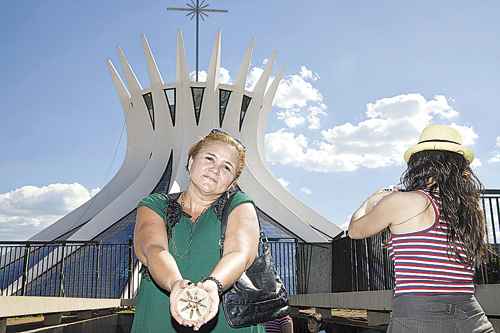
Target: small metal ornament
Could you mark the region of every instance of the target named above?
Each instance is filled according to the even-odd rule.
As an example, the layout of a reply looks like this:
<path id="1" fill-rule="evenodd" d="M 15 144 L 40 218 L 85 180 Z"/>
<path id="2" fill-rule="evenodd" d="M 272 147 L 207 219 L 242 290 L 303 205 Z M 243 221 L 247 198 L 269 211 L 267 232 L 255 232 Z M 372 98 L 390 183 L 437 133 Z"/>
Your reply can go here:
<path id="1" fill-rule="evenodd" d="M 190 285 L 181 291 L 176 307 L 177 311 L 182 318 L 183 319 L 189 321 L 197 321 L 203 319 L 208 313 L 210 309 L 211 303 L 210 299 L 207 292 L 203 289 L 194 285 Z"/>

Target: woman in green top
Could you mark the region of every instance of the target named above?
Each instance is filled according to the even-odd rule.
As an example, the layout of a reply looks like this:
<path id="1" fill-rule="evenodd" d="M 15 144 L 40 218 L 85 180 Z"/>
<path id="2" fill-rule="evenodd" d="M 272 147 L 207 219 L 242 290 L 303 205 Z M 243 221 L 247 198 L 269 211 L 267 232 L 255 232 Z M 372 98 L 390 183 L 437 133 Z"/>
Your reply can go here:
<path id="1" fill-rule="evenodd" d="M 167 215 L 172 214 L 166 195 L 155 193 L 145 198 L 138 204 L 137 221 L 134 232 L 134 247 L 136 255 L 149 272 L 143 277 L 138 294 L 132 332 L 140 333 L 145 332 L 189 332 L 195 330 L 202 332 L 264 332 L 263 328 L 259 326 L 236 329 L 230 328 L 224 317 L 219 298 L 220 294 L 231 286 L 252 263 L 258 252 L 259 229 L 256 211 L 250 198 L 242 192 L 237 193 L 231 202 L 222 258 L 219 251 L 220 223 L 214 210 L 219 198 L 233 186 L 241 173 L 245 163 L 245 149 L 243 145 L 227 133 L 217 130 L 213 131 L 190 148 L 188 156 L 187 170 L 190 180 L 186 190 L 179 195 L 175 201 L 180 217 L 173 228 L 166 229 Z M 180 294 L 192 282 L 207 292 L 212 305 L 210 310 L 206 316 L 196 321 L 184 321 L 176 309 Z"/>

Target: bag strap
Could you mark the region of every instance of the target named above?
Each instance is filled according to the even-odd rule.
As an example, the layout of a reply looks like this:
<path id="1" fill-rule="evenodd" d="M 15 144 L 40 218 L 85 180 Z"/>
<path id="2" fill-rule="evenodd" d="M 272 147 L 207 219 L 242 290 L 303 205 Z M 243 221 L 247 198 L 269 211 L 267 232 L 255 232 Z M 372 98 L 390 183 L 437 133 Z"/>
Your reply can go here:
<path id="1" fill-rule="evenodd" d="M 221 224 L 221 231 L 219 243 L 220 251 L 220 255 L 222 258 L 223 253 L 225 234 L 227 228 L 228 218 L 230 213 L 229 209 L 234 196 L 241 190 L 237 190 L 231 193 L 229 192 L 227 196 L 223 196 L 227 198 L 225 202 L 220 216 L 218 216 Z M 270 251 L 267 238 L 265 234 L 262 229 L 261 224 L 259 219 L 257 218 L 259 226 L 259 246 L 263 246 L 265 252 Z"/>
<path id="2" fill-rule="evenodd" d="M 166 202 L 166 209 L 165 207 L 167 233 L 169 240 L 172 233 L 172 230 L 175 226 L 180 220 L 181 215 L 182 211 L 182 207 L 180 205 L 177 201 L 180 196 L 182 192 L 177 193 L 172 193 L 164 195 Z"/>

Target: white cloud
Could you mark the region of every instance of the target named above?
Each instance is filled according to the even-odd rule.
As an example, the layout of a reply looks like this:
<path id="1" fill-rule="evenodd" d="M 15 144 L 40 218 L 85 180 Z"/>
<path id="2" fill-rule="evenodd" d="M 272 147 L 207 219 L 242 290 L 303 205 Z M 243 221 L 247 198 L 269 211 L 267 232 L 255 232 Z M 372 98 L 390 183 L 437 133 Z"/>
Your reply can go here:
<path id="1" fill-rule="evenodd" d="M 99 191 L 100 193 L 101 188 L 97 187 L 99 188 L 92 189 L 90 193 L 91 198 L 92 197 L 95 196 Z"/>
<path id="2" fill-rule="evenodd" d="M 321 117 L 325 116 L 328 114 L 324 111 L 324 107 L 318 106 L 313 106 L 303 109 L 298 108 L 282 109 L 276 113 L 278 120 L 282 120 L 288 128 L 295 128 L 302 125 L 307 124 L 308 129 L 315 130 L 320 129 L 321 125 Z"/>
<path id="3" fill-rule="evenodd" d="M 309 188 L 305 187 L 301 187 L 300 190 L 302 192 L 306 194 L 307 195 L 311 195 L 312 193 L 312 192 Z"/>
<path id="4" fill-rule="evenodd" d="M 274 132 L 267 134 L 265 138 L 266 152 L 266 159 L 271 163 L 277 164 L 290 165 L 303 168 L 310 171 L 326 172 L 333 171 L 352 171 L 357 168 L 356 164 L 349 162 L 357 158 L 353 155 L 346 158 L 346 154 L 337 154 L 333 146 L 328 144 L 322 144 L 316 147 L 312 146 L 307 138 L 303 134 L 296 135 L 283 129 Z"/>
<path id="5" fill-rule="evenodd" d="M 58 183 L 40 187 L 34 186 L 25 186 L 9 192 L 0 194 L 0 238 L 4 240 L 24 240 L 30 237 L 87 201 L 101 189 L 98 188 L 90 190 L 77 183 L 69 184 L 60 184 Z"/>
<path id="6" fill-rule="evenodd" d="M 298 109 L 288 109 L 281 111 L 277 112 L 277 118 L 284 121 L 286 125 L 290 128 L 294 128 L 305 123 L 306 119 L 300 114 L 300 110 Z"/>
<path id="7" fill-rule="evenodd" d="M 219 73 L 219 83 L 226 84 L 232 83 L 231 82 L 231 78 L 228 70 L 222 67 L 221 66 Z"/>
<path id="8" fill-rule="evenodd" d="M 470 166 L 472 169 L 476 169 L 482 166 L 482 163 L 480 159 L 476 158 L 474 158 L 474 159 L 470 165 Z"/>
<path id="9" fill-rule="evenodd" d="M 323 101 L 323 97 L 318 89 L 314 88 L 311 83 L 306 81 L 303 77 L 297 74 L 293 74 L 282 79 L 277 90 L 274 101 L 274 105 L 277 107 L 286 109 L 293 108 L 299 108 L 304 107 L 309 103 L 319 103 Z"/>
<path id="10" fill-rule="evenodd" d="M 207 72 L 203 70 L 202 71 L 198 71 L 198 81 L 201 82 L 206 82 L 207 78 Z M 189 73 L 189 77 L 191 81 L 195 81 L 196 79 L 196 71 L 193 71 Z"/>
<path id="11" fill-rule="evenodd" d="M 218 77 L 219 83 L 226 84 L 232 83 L 231 82 L 231 78 L 228 70 L 222 67 L 221 66 L 219 72 Z M 206 82 L 207 78 L 207 71 L 201 70 L 202 71 L 198 71 L 198 81 L 201 82 Z M 193 71 L 189 73 L 189 77 L 193 82 L 196 78 L 196 71 Z"/>
<path id="12" fill-rule="evenodd" d="M 305 66 L 302 65 L 300 69 L 300 73 L 299 73 L 302 78 L 308 80 L 316 81 L 320 78 L 318 74 L 312 71 Z"/>
<path id="13" fill-rule="evenodd" d="M 442 95 L 436 95 L 433 100 L 427 102 L 429 108 L 431 108 L 432 112 L 433 113 L 445 119 L 449 119 L 457 117 L 460 114 L 450 106 L 446 97 Z"/>
<path id="14" fill-rule="evenodd" d="M 500 161 L 500 153 L 496 153 L 494 156 L 489 159 L 488 160 L 489 163 L 499 163 Z"/>
<path id="15" fill-rule="evenodd" d="M 320 77 L 305 66 L 301 66 L 299 73 L 287 76 L 280 83 L 274 101 L 274 106 L 282 110 L 277 112 L 277 116 L 279 120 L 283 120 L 286 125 L 290 128 L 294 128 L 298 126 L 307 124 L 308 129 L 313 130 L 321 129 L 321 117 L 326 116 L 326 106 L 323 102 L 323 97 L 317 88 L 314 87 L 310 81 L 317 81 Z"/>
<path id="16" fill-rule="evenodd" d="M 327 107 L 323 104 L 318 105 L 320 106 L 312 106 L 308 108 L 307 121 L 308 119 L 308 128 L 312 130 L 313 129 L 320 129 L 321 125 L 321 121 L 320 117 L 322 116 L 326 116 L 328 114 L 324 111 Z"/>
<path id="17" fill-rule="evenodd" d="M 258 80 L 262 74 L 263 73 L 263 69 L 259 67 L 252 67 L 248 74 L 246 82 L 245 87 L 246 90 L 253 91 Z"/>
<path id="18" fill-rule="evenodd" d="M 277 179 L 278 181 L 283 187 L 288 188 L 289 183 L 290 185 L 289 181 L 288 181 L 283 178 L 279 178 Z"/>
<path id="19" fill-rule="evenodd" d="M 494 151 L 492 152 L 493 156 L 492 157 L 488 159 L 488 163 L 499 163 L 500 161 L 500 151 Z M 496 139 L 495 146 L 498 148 L 500 148 L 500 136 L 497 136 Z"/>
<path id="20" fill-rule="evenodd" d="M 463 144 L 467 146 L 470 146 L 474 144 L 478 138 L 478 136 L 475 132 L 472 127 L 463 126 L 452 123 L 450 126 L 454 128 L 458 131 L 459 131 L 461 135 L 463 140 Z"/>
<path id="21" fill-rule="evenodd" d="M 407 94 L 388 98 L 384 98 L 368 104 L 364 119 L 356 124 L 346 123 L 321 131 L 321 140 L 311 142 L 303 134 L 296 134 L 284 129 L 266 135 L 266 157 L 269 162 L 300 167 L 310 171 L 328 172 L 337 171 L 353 171 L 359 168 L 377 168 L 402 164 L 404 151 L 418 140 L 419 135 L 423 128 L 431 122 L 436 122 L 449 119 L 457 116 L 458 112 L 450 107 L 445 96 L 437 96 L 430 100 L 426 100 L 421 94 Z M 450 125 L 458 129 L 463 135 L 465 144 L 472 145 L 479 138 L 473 128 L 454 123 Z M 474 165 L 480 166 L 479 159 Z"/>
<path id="22" fill-rule="evenodd" d="M 320 77 L 304 66 L 301 66 L 300 73 L 284 77 L 280 82 L 272 105 L 280 109 L 276 113 L 278 120 L 282 120 L 288 128 L 294 128 L 307 124 L 308 128 L 314 130 L 319 129 L 321 125 L 321 117 L 326 115 L 326 106 L 323 102 L 323 97 L 317 88 L 316 88 L 308 81 L 316 81 Z M 251 68 L 247 76 L 245 90 L 253 91 L 257 83 L 263 72 L 263 68 L 256 66 Z M 275 78 L 271 77 L 268 83 L 268 87 Z M 267 62 L 266 58 L 262 64 Z"/>

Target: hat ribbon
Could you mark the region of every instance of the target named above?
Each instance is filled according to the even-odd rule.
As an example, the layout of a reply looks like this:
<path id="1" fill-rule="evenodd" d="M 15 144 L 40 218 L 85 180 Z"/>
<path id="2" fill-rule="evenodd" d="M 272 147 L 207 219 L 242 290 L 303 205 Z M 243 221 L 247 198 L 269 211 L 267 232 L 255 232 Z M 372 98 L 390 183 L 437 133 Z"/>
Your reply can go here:
<path id="1" fill-rule="evenodd" d="M 426 140 L 418 142 L 418 144 L 429 142 L 442 142 L 451 143 L 459 145 L 461 145 L 460 143 L 453 141 L 449 140 L 433 139 L 431 140 Z"/>

